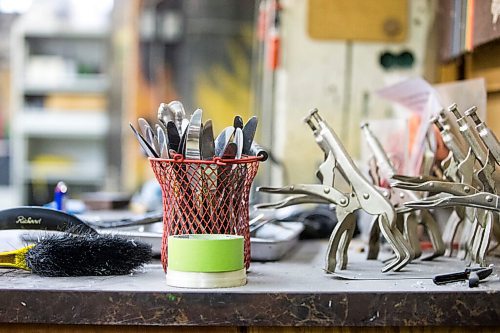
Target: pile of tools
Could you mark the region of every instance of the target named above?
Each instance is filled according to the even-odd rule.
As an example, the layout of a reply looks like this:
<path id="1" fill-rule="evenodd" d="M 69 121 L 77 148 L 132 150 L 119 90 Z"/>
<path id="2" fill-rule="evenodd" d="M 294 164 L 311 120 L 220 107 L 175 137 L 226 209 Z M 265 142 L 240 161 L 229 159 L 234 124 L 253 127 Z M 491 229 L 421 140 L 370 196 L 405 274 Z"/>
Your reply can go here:
<path id="1" fill-rule="evenodd" d="M 394 186 L 415 191 L 424 191 L 430 193 L 427 197 L 406 203 L 406 207 L 410 209 L 431 209 L 449 207 L 453 207 L 453 212 L 447 222 L 443 235 L 446 246 L 446 255 L 452 255 L 454 241 L 457 236 L 458 227 L 462 224 L 462 230 L 459 242 L 458 258 L 467 259 L 482 266 L 486 265 L 486 255 L 492 235 L 500 241 L 500 226 L 499 222 L 500 204 L 500 198 L 498 194 L 500 187 L 498 167 L 500 162 L 500 144 L 494 134 L 478 116 L 476 107 L 469 108 L 462 116 L 455 103 L 448 108 L 448 113 L 441 111 L 438 117 L 431 119 L 439 129 L 444 142 L 450 150 L 448 157 L 440 163 L 443 176 L 440 180 L 430 177 L 408 178 L 396 176 Z M 470 126 L 467 117 L 471 118 L 475 126 Z M 456 127 L 453 117 L 456 118 Z"/>
<path id="2" fill-rule="evenodd" d="M 486 266 L 486 255 L 492 234 L 500 242 L 500 226 L 499 222 L 500 200 L 498 193 L 498 168 L 500 160 L 500 145 L 495 136 L 479 118 L 474 107 L 461 114 L 456 105 L 451 105 L 448 112 L 442 111 L 438 117 L 431 120 L 439 127 L 444 142 L 450 151 L 449 156 L 437 167 L 423 160 L 422 176 L 414 177 L 398 175 L 386 152 L 367 124 L 362 125 L 362 131 L 374 156 L 370 163 L 370 181 L 365 177 L 349 155 L 337 135 L 315 109 L 304 119 L 311 129 L 317 143 L 326 156 L 316 174 L 322 184 L 297 184 L 279 188 L 262 186 L 259 191 L 290 195 L 281 201 L 257 205 L 258 208 L 270 208 L 275 209 L 303 203 L 325 203 L 335 205 L 338 222 L 331 235 L 328 245 L 325 268 L 326 272 L 333 273 L 337 268 L 346 269 L 348 261 L 348 248 L 356 226 L 355 210 L 362 210 L 374 217 L 371 229 L 367 259 L 377 259 L 379 251 L 380 231 L 395 255 L 387 261 L 381 272 L 399 271 L 414 259 L 423 256 L 417 226 L 422 225 L 426 231 L 432 244 L 433 252 L 420 260 L 431 260 L 441 255 L 452 256 L 456 237 L 460 239 L 458 257 L 480 266 Z M 442 234 L 432 212 L 442 207 L 451 207 L 453 211 Z M 424 158 L 433 160 L 432 152 L 424 153 Z M 473 120 L 475 127 L 468 124 L 467 116 Z M 460 238 L 457 236 L 460 224 L 462 225 Z M 347 183 L 350 191 L 342 191 Z"/>
<path id="3" fill-rule="evenodd" d="M 226 127 L 214 140 L 212 121 L 208 120 L 203 124 L 202 119 L 203 110 L 198 109 L 193 112 L 188 121 L 183 104 L 178 101 L 173 101 L 167 104 L 162 102 L 158 108 L 157 121 L 152 127 L 145 118 L 138 118 L 140 133 L 130 122 L 129 124 L 140 145 L 148 157 L 170 159 L 177 155 L 190 160 L 211 160 L 215 157 L 230 159 L 239 159 L 243 155 L 267 157 L 267 153 L 253 140 L 256 132 L 258 120 L 255 116 L 250 118 L 244 126 L 241 116 L 235 116 L 233 125 Z"/>
<path id="4" fill-rule="evenodd" d="M 214 139 L 212 120 L 202 121 L 203 110 L 197 108 L 188 119 L 183 104 L 177 100 L 169 103 L 161 103 L 158 110 L 157 121 L 153 126 L 143 118 L 138 119 L 140 131 L 136 130 L 132 124 L 129 124 L 143 150 L 151 158 L 151 165 L 163 191 L 163 196 L 170 200 L 163 209 L 174 214 L 171 227 L 177 234 L 179 230 L 192 233 L 210 233 L 215 231 L 234 232 L 231 222 L 239 218 L 234 214 L 240 214 L 240 202 L 246 187 L 250 186 L 248 182 L 250 176 L 254 177 L 254 170 L 248 170 L 248 157 L 257 157 L 261 161 L 267 159 L 267 152 L 254 141 L 258 120 L 254 115 L 245 124 L 240 116 L 235 116 L 232 126 L 228 126 Z"/>

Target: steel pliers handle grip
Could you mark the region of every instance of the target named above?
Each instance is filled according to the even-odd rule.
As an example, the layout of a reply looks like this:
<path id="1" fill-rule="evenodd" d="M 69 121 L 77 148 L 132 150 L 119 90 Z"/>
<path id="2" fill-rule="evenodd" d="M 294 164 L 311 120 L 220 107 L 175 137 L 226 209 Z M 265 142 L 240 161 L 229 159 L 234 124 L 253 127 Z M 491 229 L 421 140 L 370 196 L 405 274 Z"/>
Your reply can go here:
<path id="1" fill-rule="evenodd" d="M 500 212 L 500 196 L 486 192 L 480 192 L 471 195 L 463 196 L 453 196 L 453 195 L 440 198 L 426 199 L 406 203 L 405 206 L 412 208 L 423 209 L 429 209 L 441 207 L 441 208 L 448 207 L 463 206 L 483 209 Z"/>

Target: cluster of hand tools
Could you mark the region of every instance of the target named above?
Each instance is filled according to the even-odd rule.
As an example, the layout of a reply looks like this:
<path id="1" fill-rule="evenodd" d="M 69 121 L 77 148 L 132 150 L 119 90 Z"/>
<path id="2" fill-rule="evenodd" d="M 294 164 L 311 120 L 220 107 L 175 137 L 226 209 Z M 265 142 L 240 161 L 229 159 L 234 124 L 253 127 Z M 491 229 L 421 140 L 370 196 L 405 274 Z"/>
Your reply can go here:
<path id="1" fill-rule="evenodd" d="M 380 231 L 394 252 L 394 256 L 387 260 L 381 272 L 398 271 L 416 258 L 421 257 L 422 253 L 418 230 L 419 225 L 424 226 L 434 251 L 420 260 L 429 260 L 444 255 L 452 255 L 460 224 L 461 228 L 458 256 L 482 267 L 486 266 L 485 258 L 492 234 L 500 242 L 500 226 L 499 222 L 500 200 L 498 193 L 498 168 L 500 160 L 500 145 L 494 134 L 478 116 L 474 107 L 461 114 L 456 105 L 451 105 L 448 112 L 442 111 L 438 117 L 432 120 L 439 128 L 444 142 L 450 151 L 449 155 L 438 167 L 427 161 L 422 162 L 422 175 L 415 177 L 398 175 L 388 155 L 367 124 L 362 124 L 362 131 L 373 154 L 370 164 L 370 181 L 365 177 L 349 155 L 337 135 L 315 109 L 304 119 L 311 129 L 317 143 L 326 156 L 316 175 L 322 184 L 297 184 L 279 188 L 262 186 L 259 191 L 290 195 L 281 201 L 257 205 L 258 208 L 270 208 L 275 209 L 303 203 L 325 203 L 335 205 L 338 222 L 330 237 L 326 257 L 325 271 L 329 273 L 335 272 L 336 268 L 346 269 L 348 260 L 348 247 L 356 226 L 355 210 L 362 210 L 374 217 L 371 229 L 368 253 L 368 259 L 377 259 L 379 250 Z M 443 234 L 432 212 L 441 207 L 453 208 Z M 424 158 L 433 160 L 433 153 L 425 153 Z M 470 124 L 467 118 L 473 119 L 474 127 Z M 455 123 L 451 117 L 456 117 Z"/>
<path id="2" fill-rule="evenodd" d="M 239 159 L 243 155 L 267 157 L 267 153 L 253 140 L 257 127 L 258 120 L 255 116 L 250 118 L 245 125 L 241 116 L 236 116 L 232 126 L 226 127 L 214 140 L 212 121 L 208 120 L 203 124 L 202 119 L 203 110 L 196 108 L 188 121 L 183 104 L 178 101 L 173 101 L 167 104 L 161 103 L 158 110 L 157 121 L 153 128 L 145 118 L 138 118 L 140 133 L 130 122 L 129 124 L 139 143 L 148 157 L 169 159 L 178 154 L 189 160 L 211 160 L 215 157 L 230 159 Z"/>
<path id="3" fill-rule="evenodd" d="M 435 117 L 431 120 L 439 128 L 443 141 L 450 151 L 448 157 L 441 162 L 440 168 L 442 172 L 442 176 L 438 178 L 424 176 L 416 178 L 395 177 L 394 186 L 414 191 L 422 191 L 429 194 L 425 197 L 406 203 L 406 207 L 419 210 L 451 207 L 453 211 L 447 222 L 442 236 L 446 246 L 445 255 L 452 256 L 455 241 L 458 237 L 458 257 L 482 266 L 486 265 L 485 257 L 489 247 L 491 235 L 495 235 L 495 239 L 500 240 L 500 231 L 499 216 L 500 210 L 499 183 L 500 144 L 495 135 L 478 116 L 476 107 L 471 107 L 462 115 L 455 103 L 448 108 L 448 112 L 441 110 L 439 117 Z M 457 237 L 460 225 L 461 235 Z"/>

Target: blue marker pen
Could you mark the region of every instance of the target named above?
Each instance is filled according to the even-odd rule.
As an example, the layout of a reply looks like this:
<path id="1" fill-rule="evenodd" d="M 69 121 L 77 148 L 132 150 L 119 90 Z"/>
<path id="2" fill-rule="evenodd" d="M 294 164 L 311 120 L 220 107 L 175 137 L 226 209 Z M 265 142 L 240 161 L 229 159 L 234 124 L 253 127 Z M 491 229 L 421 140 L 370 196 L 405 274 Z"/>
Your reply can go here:
<path id="1" fill-rule="evenodd" d="M 55 188 L 54 195 L 54 200 L 56 207 L 57 211 L 58 210 L 64 211 L 65 209 L 64 201 L 67 190 L 67 186 L 64 182 L 60 181 L 61 182 L 58 182 Z"/>

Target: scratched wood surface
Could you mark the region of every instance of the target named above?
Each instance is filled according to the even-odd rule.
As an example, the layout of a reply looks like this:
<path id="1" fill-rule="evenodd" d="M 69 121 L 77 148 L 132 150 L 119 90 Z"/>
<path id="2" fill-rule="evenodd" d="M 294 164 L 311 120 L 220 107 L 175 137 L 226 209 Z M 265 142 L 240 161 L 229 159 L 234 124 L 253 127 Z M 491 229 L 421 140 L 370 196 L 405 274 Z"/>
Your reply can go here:
<path id="1" fill-rule="evenodd" d="M 458 333 L 471 332 L 471 329 L 466 327 L 335 327 L 331 328 L 325 327 L 253 327 L 248 328 L 247 332 L 252 333 L 290 333 L 294 332 L 307 333 L 356 333 L 360 332 L 367 333 L 444 333 Z M 499 328 L 490 328 L 485 328 L 474 329 L 474 332 L 479 333 L 483 333 L 498 332 Z"/>
<path id="2" fill-rule="evenodd" d="M 460 333 L 471 332 L 471 328 L 463 327 L 162 327 L 126 326 L 62 325 L 46 325 L 31 324 L 27 325 L 0 325 L 0 333 L 47 333 L 51 332 L 58 333 L 107 333 L 116 332 L 131 333 L 154 332 L 170 333 L 171 332 L 192 333 L 196 332 L 217 333 L 277 333 L 355 333 L 361 332 L 368 333 L 394 333 L 398 332 L 405 333 Z M 498 327 L 483 327 L 473 329 L 475 333 L 491 333 L 500 331 Z"/>
<path id="3" fill-rule="evenodd" d="M 171 333 L 169 332 L 192 333 L 198 332 L 215 333 L 233 333 L 240 332 L 238 327 L 155 327 L 151 326 L 147 327 L 143 326 L 109 326 L 87 325 L 57 325 L 17 324 L 15 325 L 4 325 L 0 326 L 0 333 L 47 333 L 76 333 L 80 332 L 85 333 L 99 333 L 116 332 L 131 333 L 154 332 Z"/>

